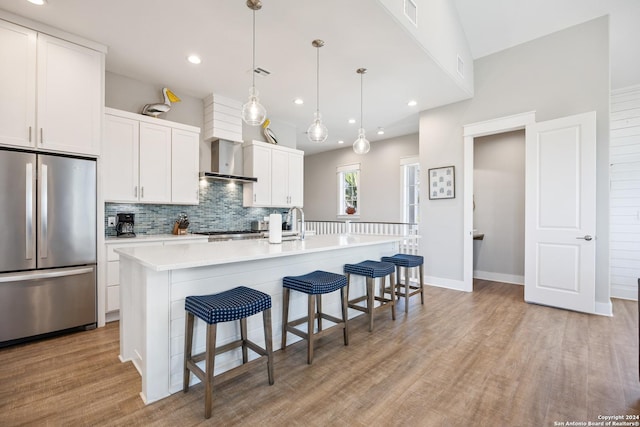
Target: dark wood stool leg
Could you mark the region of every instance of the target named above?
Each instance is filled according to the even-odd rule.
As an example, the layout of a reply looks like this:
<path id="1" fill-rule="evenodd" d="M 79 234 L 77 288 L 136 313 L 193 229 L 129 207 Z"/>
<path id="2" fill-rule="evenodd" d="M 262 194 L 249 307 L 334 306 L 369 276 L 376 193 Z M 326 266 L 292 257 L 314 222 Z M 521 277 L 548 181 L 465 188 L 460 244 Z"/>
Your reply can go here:
<path id="1" fill-rule="evenodd" d="M 391 286 L 391 297 L 390 295 L 391 300 L 390 304 L 391 304 L 392 317 L 392 321 L 396 319 L 396 305 L 395 290 L 394 286 Z M 390 279 L 392 284 L 395 283 L 395 272 L 392 272 L 391 275 Z"/>
<path id="2" fill-rule="evenodd" d="M 185 312 L 186 316 L 185 323 L 185 338 L 184 361 L 183 384 L 183 392 L 187 392 L 189 388 L 190 376 L 190 371 L 188 368 L 188 362 L 191 361 L 192 355 L 192 351 L 193 333 L 195 317 L 192 313 Z"/>
<path id="3" fill-rule="evenodd" d="M 217 324 L 207 324 L 206 350 L 205 371 L 205 418 L 208 419 L 211 417 L 213 398 L 213 384 L 214 372 L 215 358 L 216 338 Z"/>
<path id="4" fill-rule="evenodd" d="M 308 352 L 307 363 L 312 365 L 313 357 L 314 331 L 314 320 L 315 300 L 314 295 L 308 294 L 308 302 L 307 335 L 307 344 Z"/>
<path id="5" fill-rule="evenodd" d="M 274 385 L 274 377 L 273 356 L 272 333 L 272 328 L 271 309 L 263 310 L 263 324 L 265 339 L 265 347 L 267 355 L 268 375 L 270 385 Z"/>
<path id="6" fill-rule="evenodd" d="M 283 288 L 283 304 L 282 329 L 281 348 L 283 351 L 286 347 L 287 336 L 288 316 L 289 307 L 290 289 L 288 288 Z"/>
<path id="7" fill-rule="evenodd" d="M 369 318 L 369 332 L 373 332 L 373 323 L 374 301 L 374 280 L 371 276 L 366 278 L 367 294 L 367 311 Z"/>
<path id="8" fill-rule="evenodd" d="M 246 317 L 240 319 L 240 328 L 242 344 L 242 352 L 243 364 L 247 363 L 248 362 L 248 358 L 247 337 L 247 318 Z"/>
<path id="9" fill-rule="evenodd" d="M 341 288 L 340 292 L 341 292 L 342 316 L 344 324 L 343 337 L 344 335 L 344 344 L 347 345 L 349 344 L 348 315 L 348 285 Z"/>
<path id="10" fill-rule="evenodd" d="M 409 274 L 409 267 L 404 267 L 405 279 L 405 314 L 407 314 L 408 313 L 409 303 L 410 283 Z"/>
<path id="11" fill-rule="evenodd" d="M 420 264 L 419 269 L 419 273 L 420 277 L 419 278 L 420 286 L 421 304 L 425 305 L 424 304 L 424 281 L 423 264 Z"/>
<path id="12" fill-rule="evenodd" d="M 318 332 L 322 331 L 322 294 L 317 294 L 316 296 L 317 314 Z"/>

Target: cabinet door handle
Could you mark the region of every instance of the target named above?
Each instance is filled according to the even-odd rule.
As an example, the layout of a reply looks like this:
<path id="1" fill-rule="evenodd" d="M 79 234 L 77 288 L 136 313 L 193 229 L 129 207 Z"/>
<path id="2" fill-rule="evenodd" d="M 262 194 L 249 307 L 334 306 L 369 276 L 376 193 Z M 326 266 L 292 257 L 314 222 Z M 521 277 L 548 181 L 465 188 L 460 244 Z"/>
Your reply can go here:
<path id="1" fill-rule="evenodd" d="M 140 190 L 140 197 L 143 198 L 144 198 L 144 187 L 142 186 Z"/>
<path id="2" fill-rule="evenodd" d="M 256 194 L 254 194 L 254 202 L 256 202 Z"/>
<path id="3" fill-rule="evenodd" d="M 33 127 L 29 126 L 28 134 L 29 136 L 28 138 L 29 142 L 32 142 L 32 128 Z"/>
<path id="4" fill-rule="evenodd" d="M 138 186 L 134 186 L 134 197 L 136 197 L 137 199 L 138 195 Z"/>
<path id="5" fill-rule="evenodd" d="M 591 241 L 593 239 L 592 236 L 588 235 L 583 236 L 585 237 L 576 237 L 576 239 L 582 239 L 587 241 Z"/>
<path id="6" fill-rule="evenodd" d="M 43 145 L 44 143 L 43 132 L 43 128 L 40 128 L 40 144 Z"/>

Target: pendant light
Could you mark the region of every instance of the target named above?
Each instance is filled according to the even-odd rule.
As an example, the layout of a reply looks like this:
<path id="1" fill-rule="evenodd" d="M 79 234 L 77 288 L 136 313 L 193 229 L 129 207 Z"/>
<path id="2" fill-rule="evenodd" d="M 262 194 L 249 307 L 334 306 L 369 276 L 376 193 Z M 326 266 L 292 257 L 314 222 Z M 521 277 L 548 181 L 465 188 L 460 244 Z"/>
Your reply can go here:
<path id="1" fill-rule="evenodd" d="M 261 0 L 247 0 L 246 6 L 253 11 L 253 18 L 252 61 L 252 67 L 251 71 L 252 77 L 252 85 L 249 91 L 249 95 L 248 102 L 243 105 L 242 110 L 242 118 L 245 123 L 252 126 L 257 126 L 262 124 L 266 118 L 266 110 L 260 103 L 258 97 L 258 92 L 255 87 L 255 12 L 261 9 L 262 5 Z"/>
<path id="2" fill-rule="evenodd" d="M 360 127 L 358 133 L 358 137 L 353 144 L 353 149 L 356 154 L 365 154 L 369 152 L 370 148 L 370 142 L 366 139 L 365 135 L 365 131 L 363 125 L 363 76 L 367 70 L 366 68 L 360 68 L 355 71 L 360 74 L 361 82 L 361 101 L 360 105 L 361 109 L 360 122 Z"/>
<path id="3" fill-rule="evenodd" d="M 311 142 L 318 143 L 324 142 L 328 136 L 328 129 L 322 122 L 319 107 L 319 49 L 324 46 L 324 41 L 317 39 L 312 41 L 312 45 L 317 49 L 317 106 L 313 121 L 307 131 L 308 138 Z"/>

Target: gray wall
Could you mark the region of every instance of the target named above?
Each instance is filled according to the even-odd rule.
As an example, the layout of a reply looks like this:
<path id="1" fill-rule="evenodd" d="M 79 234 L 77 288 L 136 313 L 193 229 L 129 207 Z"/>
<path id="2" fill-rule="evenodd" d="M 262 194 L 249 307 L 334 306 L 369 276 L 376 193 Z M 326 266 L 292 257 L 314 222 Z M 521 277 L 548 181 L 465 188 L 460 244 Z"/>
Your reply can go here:
<path id="1" fill-rule="evenodd" d="M 538 122 L 595 110 L 597 115 L 597 199 L 596 302 L 609 302 L 608 254 L 609 248 L 608 209 L 609 87 L 609 32 L 608 17 L 602 17 L 480 59 L 475 62 L 475 95 L 473 99 L 422 112 L 420 118 L 420 156 L 424 180 L 428 168 L 450 165 L 456 165 L 456 199 L 429 201 L 423 191 L 424 206 L 421 216 L 421 252 L 429 261 L 425 266 L 425 273 L 433 281 L 463 281 L 463 275 L 463 142 L 463 125 L 534 110 Z"/>
<path id="2" fill-rule="evenodd" d="M 305 156 L 304 208 L 306 218 L 316 220 L 337 220 L 337 193 L 336 168 L 341 165 L 361 163 L 360 205 L 361 209 L 360 221 L 372 221 L 401 222 L 400 158 L 418 155 L 418 134 L 413 134 L 396 138 L 372 142 L 370 152 L 365 155 L 354 154 L 351 144 L 341 149 Z"/>
<path id="3" fill-rule="evenodd" d="M 485 235 L 483 240 L 475 240 L 473 245 L 474 255 L 474 277 L 522 284 L 524 275 L 525 221 L 525 139 L 524 130 L 477 138 L 474 141 L 474 198 L 475 206 L 473 214 L 474 228 Z"/>

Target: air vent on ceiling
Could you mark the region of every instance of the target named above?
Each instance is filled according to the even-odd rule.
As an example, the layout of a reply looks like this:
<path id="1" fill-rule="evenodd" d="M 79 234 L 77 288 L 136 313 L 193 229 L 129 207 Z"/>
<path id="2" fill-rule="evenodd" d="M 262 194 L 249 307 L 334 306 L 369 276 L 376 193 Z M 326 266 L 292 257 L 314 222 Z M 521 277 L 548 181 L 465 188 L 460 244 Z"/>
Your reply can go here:
<path id="1" fill-rule="evenodd" d="M 263 76 L 265 77 L 270 75 L 271 73 L 271 72 L 265 69 L 260 67 L 256 67 L 254 70 L 254 74 L 255 73 L 258 75 Z"/>
<path id="2" fill-rule="evenodd" d="M 417 27 L 417 5 L 415 0 L 404 0 L 404 13 L 407 18 Z"/>
<path id="3" fill-rule="evenodd" d="M 457 71 L 460 76 L 464 78 L 464 62 L 460 56 L 458 54 L 457 59 Z"/>

